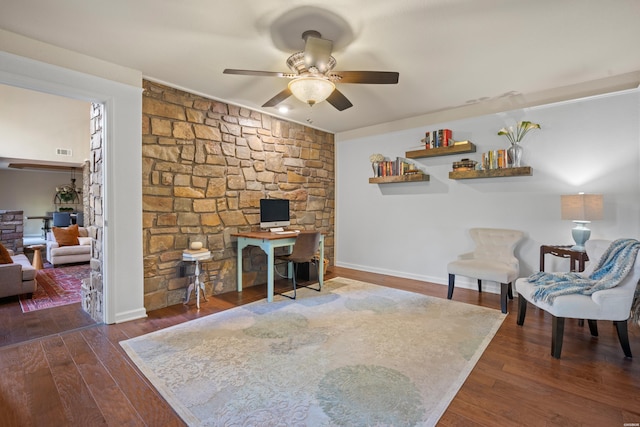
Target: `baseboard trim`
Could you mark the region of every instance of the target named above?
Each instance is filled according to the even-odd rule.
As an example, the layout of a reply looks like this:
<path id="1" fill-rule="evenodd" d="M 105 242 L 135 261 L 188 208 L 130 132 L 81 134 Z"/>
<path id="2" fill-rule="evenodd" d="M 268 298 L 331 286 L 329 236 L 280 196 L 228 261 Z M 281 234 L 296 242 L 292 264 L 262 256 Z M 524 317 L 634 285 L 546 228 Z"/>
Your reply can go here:
<path id="1" fill-rule="evenodd" d="M 132 310 L 125 312 L 120 313 L 116 313 L 114 323 L 121 323 L 142 318 L 146 318 L 147 314 L 145 308 L 139 308 L 141 309 Z"/>
<path id="2" fill-rule="evenodd" d="M 356 270 L 380 274 L 409 279 L 418 280 L 441 285 L 448 286 L 448 277 L 439 277 L 411 274 L 393 270 L 383 269 L 362 265 L 337 262 L 335 266 Z M 456 276 L 455 287 L 468 289 L 477 290 L 477 280 L 461 276 Z M 489 281 L 483 281 L 482 286 L 482 290 L 489 293 L 500 294 L 500 283 Z"/>

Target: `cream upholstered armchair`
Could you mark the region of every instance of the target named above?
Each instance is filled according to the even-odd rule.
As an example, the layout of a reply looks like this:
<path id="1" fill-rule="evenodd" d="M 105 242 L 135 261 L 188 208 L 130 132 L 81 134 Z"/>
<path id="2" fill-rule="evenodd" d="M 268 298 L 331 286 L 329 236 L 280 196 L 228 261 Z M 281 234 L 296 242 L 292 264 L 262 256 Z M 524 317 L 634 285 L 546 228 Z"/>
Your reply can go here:
<path id="1" fill-rule="evenodd" d="M 597 320 L 606 320 L 614 322 L 621 346 L 626 357 L 632 357 L 629 342 L 627 322 L 630 316 L 635 291 L 640 278 L 640 257 L 636 256 L 635 262 L 626 276 L 617 286 L 595 292 L 591 295 L 576 294 L 574 293 L 555 297 L 552 303 L 541 300 L 535 301 L 533 295 L 537 287 L 525 278 L 517 279 L 515 285 L 516 291 L 519 295 L 517 324 L 523 326 L 528 302 L 552 315 L 552 325 L 551 356 L 559 359 L 561 355 L 563 339 L 565 318 L 587 319 L 592 337 L 598 335 Z M 601 258 L 612 242 L 607 240 L 588 240 L 585 245 L 588 256 L 591 261 L 585 271 L 579 274 L 584 277 L 589 277 Z"/>
<path id="2" fill-rule="evenodd" d="M 477 279 L 478 291 L 482 293 L 482 280 L 494 281 L 501 284 L 501 309 L 502 313 L 507 313 L 507 298 L 513 299 L 512 282 L 519 276 L 519 261 L 514 255 L 515 246 L 524 238 L 524 233 L 516 230 L 485 228 L 474 228 L 470 230 L 470 234 L 476 246 L 474 251 L 459 256 L 458 260 L 450 262 L 447 267 L 449 278 L 447 299 L 452 299 L 456 274 Z"/>

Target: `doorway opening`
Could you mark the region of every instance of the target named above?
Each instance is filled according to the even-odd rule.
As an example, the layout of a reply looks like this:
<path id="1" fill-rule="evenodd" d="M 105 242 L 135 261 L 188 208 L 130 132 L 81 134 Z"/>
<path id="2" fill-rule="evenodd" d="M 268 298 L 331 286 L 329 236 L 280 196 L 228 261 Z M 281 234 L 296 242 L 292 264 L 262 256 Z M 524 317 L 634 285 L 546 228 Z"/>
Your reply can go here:
<path id="1" fill-rule="evenodd" d="M 101 234 L 103 263 L 102 267 L 104 324 L 113 324 L 146 317 L 146 310 L 144 306 L 144 272 L 142 227 L 143 217 L 141 176 L 143 172 L 141 122 L 142 115 L 141 76 L 139 71 L 126 69 L 83 57 L 75 57 L 72 51 L 66 56 L 58 58 L 53 56 L 56 65 L 6 52 L 0 52 L 0 84 L 12 86 L 84 101 L 104 105 L 103 130 L 102 170 L 96 172 L 103 177 Z M 41 50 L 30 51 L 25 45 L 24 52 L 37 53 Z M 110 77 L 114 71 L 115 80 Z"/>
<path id="2" fill-rule="evenodd" d="M 0 320 L 6 325 L 11 325 L 0 340 L 0 346 L 15 344 L 33 339 L 96 325 L 104 322 L 103 279 L 103 171 L 103 162 L 105 105 L 98 103 L 87 103 L 66 99 L 65 103 L 74 103 L 80 106 L 79 114 L 72 114 L 68 121 L 82 121 L 86 129 L 83 139 L 87 149 L 81 153 L 84 163 L 67 167 L 53 159 L 47 162 L 44 155 L 27 157 L 32 148 L 24 149 L 19 158 L 0 157 L 5 178 L 12 182 L 13 192 L 0 192 L 4 196 L 0 206 L 19 206 L 24 212 L 19 252 L 25 254 L 34 265 L 36 251 L 44 261 L 37 264 L 45 268 L 36 274 L 37 289 L 32 299 L 24 296 L 7 297 L 0 300 Z M 43 217 L 51 224 L 54 213 L 63 210 L 73 218 L 69 225 L 75 224 L 82 228 L 84 233 L 89 232 L 87 259 L 51 264 L 47 248 L 53 237 L 51 231 L 45 229 Z M 47 106 L 65 97 L 42 93 L 25 88 L 7 87 L 14 99 L 11 105 L 16 106 L 16 98 L 20 98 L 20 93 L 24 93 L 25 105 L 44 99 Z M 25 116 L 23 120 L 7 117 L 17 127 L 32 126 L 34 118 L 45 121 L 39 114 Z M 68 180 L 70 170 L 76 198 L 63 198 L 59 196 L 67 187 L 61 183 Z M 13 140 L 25 145 L 40 139 L 26 136 L 21 140 L 14 136 Z M 59 126 L 70 131 L 65 135 L 73 134 L 72 127 L 66 122 Z M 37 146 L 36 151 L 54 151 Z M 77 178 L 83 179 L 78 187 L 74 185 Z M 10 193 L 25 193 L 14 198 Z M 4 149 L 0 156 L 8 155 Z M 50 127 L 49 132 L 56 134 Z"/>

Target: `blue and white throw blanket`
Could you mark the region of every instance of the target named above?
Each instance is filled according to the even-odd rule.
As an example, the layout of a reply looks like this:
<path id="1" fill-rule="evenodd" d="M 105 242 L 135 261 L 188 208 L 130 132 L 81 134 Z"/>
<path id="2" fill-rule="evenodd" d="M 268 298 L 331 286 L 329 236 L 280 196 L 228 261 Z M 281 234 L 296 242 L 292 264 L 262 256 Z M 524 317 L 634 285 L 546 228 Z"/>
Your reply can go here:
<path id="1" fill-rule="evenodd" d="M 633 239 L 617 239 L 605 251 L 590 276 L 585 277 L 577 273 L 555 273 L 539 272 L 529 276 L 527 280 L 537 287 L 532 296 L 534 301 L 541 301 L 553 304 L 554 299 L 558 296 L 569 294 L 576 294 L 591 295 L 598 291 L 612 288 L 620 284 L 630 271 L 634 264 L 640 245 L 640 241 Z M 637 321 L 640 317 L 640 287 L 637 286 L 634 297 L 633 318 Z"/>

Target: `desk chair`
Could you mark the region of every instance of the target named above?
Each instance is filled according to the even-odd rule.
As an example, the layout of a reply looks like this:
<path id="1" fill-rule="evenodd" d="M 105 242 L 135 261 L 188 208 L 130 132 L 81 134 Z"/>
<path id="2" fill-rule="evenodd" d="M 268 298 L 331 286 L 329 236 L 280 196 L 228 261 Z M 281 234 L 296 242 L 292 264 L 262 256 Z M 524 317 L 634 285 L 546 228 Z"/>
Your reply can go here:
<path id="1" fill-rule="evenodd" d="M 84 226 L 83 212 L 77 212 L 75 215 L 75 224 L 77 224 L 79 226 Z"/>
<path id="2" fill-rule="evenodd" d="M 449 263 L 447 267 L 449 278 L 447 299 L 452 299 L 456 274 L 477 279 L 478 291 L 482 293 L 482 280 L 494 281 L 501 284 L 501 313 L 507 313 L 507 298 L 513 299 L 512 282 L 519 276 L 519 261 L 514 255 L 515 246 L 525 237 L 522 231 L 487 228 L 474 228 L 470 230 L 470 234 L 476 245 L 475 251 L 460 255 L 457 260 Z"/>
<path id="3" fill-rule="evenodd" d="M 72 224 L 71 223 L 71 216 L 69 212 L 54 212 L 53 215 L 53 226 L 56 227 L 67 227 Z"/>
<path id="4" fill-rule="evenodd" d="M 280 295 L 284 296 L 291 299 L 296 299 L 297 281 L 296 277 L 299 264 L 308 262 L 314 264 L 318 270 L 318 260 L 315 256 L 319 248 L 320 238 L 321 237 L 319 232 L 300 232 L 297 237 L 291 253 L 287 255 L 280 255 L 276 256 L 276 260 L 288 263 L 293 263 L 292 282 L 293 280 L 293 296 L 286 295 L 282 293 Z M 302 286 L 321 292 L 321 285 L 319 284 L 318 289 L 312 288 L 308 286 Z"/>

